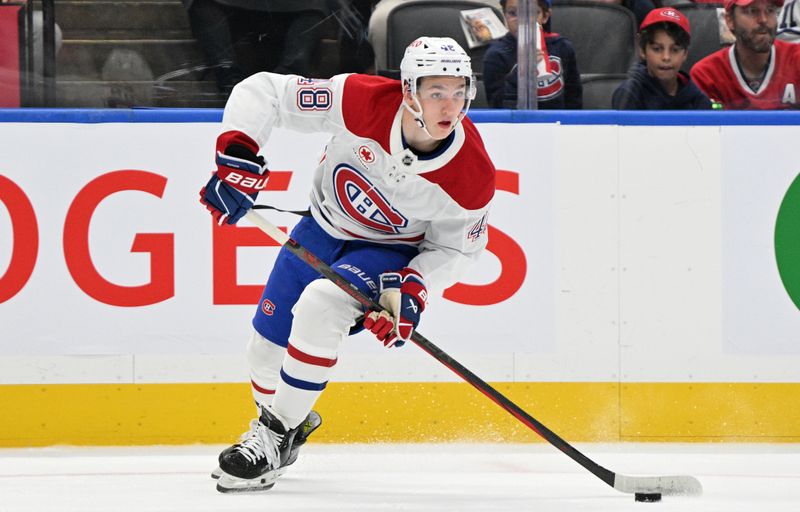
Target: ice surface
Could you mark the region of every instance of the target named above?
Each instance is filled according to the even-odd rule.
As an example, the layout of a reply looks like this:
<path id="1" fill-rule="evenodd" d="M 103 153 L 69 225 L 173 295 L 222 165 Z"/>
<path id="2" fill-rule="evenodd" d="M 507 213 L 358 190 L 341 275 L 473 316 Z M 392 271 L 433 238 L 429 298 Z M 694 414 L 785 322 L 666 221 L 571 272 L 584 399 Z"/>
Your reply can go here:
<path id="1" fill-rule="evenodd" d="M 270 492 L 260 494 L 234 495 L 218 493 L 209 475 L 223 446 L 107 448 L 0 449 L 0 512 L 56 511 L 61 512 L 185 512 L 396 511 L 503 511 L 570 512 L 593 511 L 714 511 L 727 512 L 800 511 L 800 445 L 683 444 L 585 444 L 577 447 L 603 466 L 626 475 L 690 474 L 699 478 L 706 490 L 700 498 L 666 497 L 660 503 L 636 503 L 633 496 L 615 491 L 558 451 L 546 444 L 327 445 L 311 443 L 304 448 L 298 461 Z"/>

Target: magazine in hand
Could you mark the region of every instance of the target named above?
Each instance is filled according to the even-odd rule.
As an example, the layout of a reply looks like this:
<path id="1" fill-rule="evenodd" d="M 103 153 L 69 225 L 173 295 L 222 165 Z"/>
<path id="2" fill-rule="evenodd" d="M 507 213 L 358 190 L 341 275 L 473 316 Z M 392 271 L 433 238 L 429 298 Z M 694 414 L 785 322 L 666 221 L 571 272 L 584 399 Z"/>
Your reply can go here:
<path id="1" fill-rule="evenodd" d="M 730 30 L 727 25 L 725 21 L 725 9 L 720 7 L 716 9 L 717 13 L 718 22 L 719 28 L 719 39 L 721 45 L 730 45 L 734 43 L 736 39 L 734 35 Z"/>
<path id="2" fill-rule="evenodd" d="M 488 43 L 505 35 L 509 31 L 496 14 L 493 9 L 489 7 L 461 11 L 461 23 L 469 48 L 474 48 L 488 44 Z"/>

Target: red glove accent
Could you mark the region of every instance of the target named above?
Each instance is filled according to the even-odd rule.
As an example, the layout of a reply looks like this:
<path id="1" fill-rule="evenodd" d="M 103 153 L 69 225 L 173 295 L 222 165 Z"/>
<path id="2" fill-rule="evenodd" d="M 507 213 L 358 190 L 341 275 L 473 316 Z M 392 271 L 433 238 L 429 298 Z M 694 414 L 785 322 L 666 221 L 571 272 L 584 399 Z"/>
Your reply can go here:
<path id="1" fill-rule="evenodd" d="M 260 148 L 254 140 L 243 132 L 233 130 L 225 132 L 219 135 L 216 142 L 216 149 L 215 153 L 222 153 L 224 154 L 227 148 L 232 145 L 241 145 L 247 148 L 254 154 L 258 154 Z"/>
<path id="2" fill-rule="evenodd" d="M 374 334 L 379 341 L 381 341 L 386 348 L 391 348 L 397 340 L 397 336 L 394 332 L 394 323 L 388 312 L 383 312 L 369 311 L 365 317 L 363 323 L 365 328 Z"/>
<path id="3" fill-rule="evenodd" d="M 204 206 L 211 214 L 215 222 L 219 225 L 221 224 L 221 220 L 223 217 L 223 213 L 218 210 L 209 204 L 205 198 L 206 188 L 205 186 L 200 189 L 200 201 Z"/>
<path id="4" fill-rule="evenodd" d="M 399 271 L 402 278 L 402 284 L 400 288 L 401 293 L 414 296 L 419 304 L 420 309 L 420 313 L 424 311 L 428 300 L 427 290 L 423 282 L 422 276 L 414 269 L 407 267 Z"/>
<path id="5" fill-rule="evenodd" d="M 395 272 L 386 272 L 380 275 L 380 291 L 379 304 L 385 309 L 381 311 L 368 311 L 364 321 L 364 327 L 372 332 L 385 347 L 402 346 L 406 341 L 410 340 L 414 330 L 419 322 L 421 314 L 424 311 L 428 296 L 422 277 L 417 271 L 407 267 Z"/>

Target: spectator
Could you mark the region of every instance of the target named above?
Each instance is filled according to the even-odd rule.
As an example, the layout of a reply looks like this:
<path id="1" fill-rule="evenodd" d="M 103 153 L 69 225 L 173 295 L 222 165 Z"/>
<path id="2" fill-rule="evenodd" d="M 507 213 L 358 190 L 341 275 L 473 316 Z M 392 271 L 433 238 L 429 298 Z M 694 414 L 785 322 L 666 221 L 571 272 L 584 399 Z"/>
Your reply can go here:
<path id="1" fill-rule="evenodd" d="M 691 77 L 712 101 L 718 102 L 726 109 L 746 110 L 781 109 L 796 109 L 800 106 L 797 99 L 797 89 L 800 85 L 800 46 L 776 39 L 779 7 L 783 6 L 783 0 L 724 0 L 725 22 L 736 38 L 734 45 L 711 54 L 694 65 L 691 70 Z"/>
<path id="2" fill-rule="evenodd" d="M 301 2 L 294 0 L 216 0 L 231 6 L 239 6 L 245 10 L 244 17 L 239 19 L 237 29 L 246 32 L 250 38 L 249 42 L 254 45 L 255 52 L 248 54 L 253 58 L 251 63 L 245 67 L 249 74 L 260 71 L 270 71 L 281 74 L 296 74 L 307 77 L 315 77 L 314 55 L 323 36 L 324 22 L 331 14 L 333 5 L 329 0 L 305 0 Z"/>
<path id="3" fill-rule="evenodd" d="M 374 51 L 367 37 L 367 29 L 370 16 L 378 0 L 328 0 L 337 2 L 338 7 L 333 14 L 341 26 L 339 42 L 339 73 L 349 72 L 375 74 L 374 64 L 375 60 Z"/>
<path id="4" fill-rule="evenodd" d="M 491 44 L 484 57 L 483 68 L 483 77 L 488 103 L 492 108 L 516 108 L 518 79 L 517 74 L 517 37 L 518 31 L 517 10 L 518 0 L 500 0 L 509 33 Z M 575 51 L 570 41 L 566 38 L 555 33 L 545 32 L 545 43 L 553 73 L 537 79 L 537 104 L 539 109 L 582 109 L 582 89 Z M 537 22 L 545 27 L 551 16 L 551 0 L 538 0 Z"/>
<path id="5" fill-rule="evenodd" d="M 233 87 L 246 76 L 237 63 L 231 34 L 230 19 L 233 13 L 231 9 L 212 0 L 181 0 L 188 14 L 192 34 L 200 44 L 206 59 L 207 66 L 214 70 L 218 90 L 226 95 L 230 93 Z"/>
<path id="6" fill-rule="evenodd" d="M 680 70 L 687 58 L 691 35 L 689 20 L 678 11 L 672 8 L 660 8 L 650 12 L 640 26 L 639 35 L 639 54 L 642 61 L 631 73 L 629 78 L 614 91 L 612 99 L 612 107 L 616 109 L 632 110 L 711 109 L 711 103 L 707 96 L 693 83 L 688 75 Z"/>
<path id="7" fill-rule="evenodd" d="M 338 4 L 333 0 L 308 0 L 301 2 L 293 0 L 182 0 L 188 12 L 192 31 L 202 46 L 209 66 L 215 69 L 218 87 L 222 92 L 229 93 L 233 86 L 247 76 L 259 71 L 272 71 L 282 74 L 296 74 L 304 76 L 314 76 L 313 57 L 322 36 L 322 25 Z"/>
<path id="8" fill-rule="evenodd" d="M 783 7 L 779 16 L 779 22 L 777 34 L 777 38 L 794 43 L 800 43 L 800 0 L 789 0 Z"/>

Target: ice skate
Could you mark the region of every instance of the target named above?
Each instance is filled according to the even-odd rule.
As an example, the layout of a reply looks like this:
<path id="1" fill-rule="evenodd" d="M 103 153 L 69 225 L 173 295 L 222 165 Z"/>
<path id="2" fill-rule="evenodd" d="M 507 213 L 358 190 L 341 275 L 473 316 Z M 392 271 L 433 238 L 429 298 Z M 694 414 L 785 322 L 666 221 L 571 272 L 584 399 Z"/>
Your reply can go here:
<path id="1" fill-rule="evenodd" d="M 307 440 L 310 434 L 316 430 L 321 424 L 321 417 L 317 412 L 312 410 L 306 418 L 303 424 L 300 425 L 300 429 L 295 436 L 290 452 L 289 457 L 281 469 L 284 469 L 295 462 L 298 457 L 300 448 Z"/>
<path id="2" fill-rule="evenodd" d="M 309 414 L 304 423 L 293 429 L 287 431 L 279 420 L 264 409 L 260 419 L 251 422 L 251 429 L 242 436 L 240 442 L 224 450 L 219 457 L 220 466 L 212 473 L 212 477 L 218 478 L 217 490 L 224 493 L 233 492 L 255 492 L 269 490 L 278 478 L 286 471 L 287 467 L 296 461 L 300 448 L 306 441 L 311 432 L 321 425 L 321 417 L 314 410 Z"/>
<path id="3" fill-rule="evenodd" d="M 229 453 L 233 450 L 241 443 L 253 435 L 257 426 L 259 422 L 259 418 L 255 418 L 250 421 L 248 431 L 247 431 L 240 435 L 239 440 L 237 443 L 223 450 L 218 457 L 218 461 L 221 461 L 224 456 Z M 218 467 L 211 472 L 211 477 L 214 479 L 219 479 L 222 474 L 222 470 Z"/>
<path id="4" fill-rule="evenodd" d="M 310 434 L 316 430 L 321 424 L 321 417 L 317 412 L 312 410 L 309 414 L 296 435 L 287 462 L 281 467 L 279 476 L 285 472 L 285 468 L 295 462 L 298 456 L 300 448 L 307 440 Z M 239 443 L 250 437 L 259 421 L 257 417 L 250 422 L 249 430 L 244 433 L 240 436 Z M 211 472 L 212 479 L 219 479 L 223 473 L 219 466 Z M 234 445 L 227 448 L 220 453 L 219 460 L 222 460 L 224 455 L 231 452 L 237 445 Z"/>

